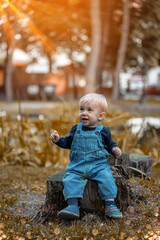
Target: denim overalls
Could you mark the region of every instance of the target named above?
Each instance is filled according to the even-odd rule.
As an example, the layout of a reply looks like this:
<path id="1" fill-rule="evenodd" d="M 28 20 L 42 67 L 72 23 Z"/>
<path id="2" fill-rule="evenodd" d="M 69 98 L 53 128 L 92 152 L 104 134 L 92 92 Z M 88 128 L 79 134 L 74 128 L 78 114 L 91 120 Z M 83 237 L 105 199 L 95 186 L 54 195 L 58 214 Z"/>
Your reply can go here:
<path id="1" fill-rule="evenodd" d="M 79 123 L 71 146 L 70 158 L 70 162 L 66 169 L 66 173 L 63 179 L 64 188 L 63 192 L 65 200 L 72 198 L 82 198 L 84 189 L 88 179 L 96 181 L 98 185 L 98 190 L 102 200 L 114 199 L 117 194 L 117 188 L 115 184 L 115 181 L 112 175 L 108 161 L 108 152 L 104 147 L 102 143 L 102 138 L 100 132 L 103 128 L 103 126 L 99 124 L 95 130 L 87 131 L 82 131 L 82 125 L 83 124 Z"/>

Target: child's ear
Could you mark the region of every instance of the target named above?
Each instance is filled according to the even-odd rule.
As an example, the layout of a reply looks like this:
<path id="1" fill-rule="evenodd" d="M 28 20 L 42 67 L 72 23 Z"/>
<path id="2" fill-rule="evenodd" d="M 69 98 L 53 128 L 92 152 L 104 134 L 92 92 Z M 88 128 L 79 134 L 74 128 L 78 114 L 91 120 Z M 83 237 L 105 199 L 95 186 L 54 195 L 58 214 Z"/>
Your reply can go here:
<path id="1" fill-rule="evenodd" d="M 105 118 L 106 114 L 105 112 L 101 112 L 99 116 L 98 120 L 101 121 Z"/>

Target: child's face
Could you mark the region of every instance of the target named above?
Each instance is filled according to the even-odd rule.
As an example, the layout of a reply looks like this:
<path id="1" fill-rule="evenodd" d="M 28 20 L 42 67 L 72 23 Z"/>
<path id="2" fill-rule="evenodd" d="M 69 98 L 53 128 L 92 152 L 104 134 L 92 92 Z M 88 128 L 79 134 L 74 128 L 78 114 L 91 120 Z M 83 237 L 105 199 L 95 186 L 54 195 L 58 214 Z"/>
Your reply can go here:
<path id="1" fill-rule="evenodd" d="M 93 100 L 92 102 L 86 102 L 80 103 L 79 110 L 79 118 L 81 123 L 85 126 L 93 128 L 93 127 L 97 127 L 99 121 L 100 121 L 105 117 L 105 113 L 101 111 L 100 107 L 99 106 L 97 102 L 96 104 Z"/>

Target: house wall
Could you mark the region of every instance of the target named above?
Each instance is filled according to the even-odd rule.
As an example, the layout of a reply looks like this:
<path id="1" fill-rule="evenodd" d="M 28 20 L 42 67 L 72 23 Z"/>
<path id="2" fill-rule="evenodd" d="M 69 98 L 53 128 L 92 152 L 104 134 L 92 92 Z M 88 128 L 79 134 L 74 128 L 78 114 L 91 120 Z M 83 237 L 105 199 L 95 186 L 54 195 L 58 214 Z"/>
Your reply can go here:
<path id="1" fill-rule="evenodd" d="M 56 74 L 50 73 L 46 74 L 40 73 L 42 74 L 34 73 L 26 73 L 25 69 L 26 65 L 22 66 L 24 65 L 20 66 L 15 66 L 13 72 L 12 78 L 13 96 L 13 100 L 16 100 L 18 96 L 23 100 L 33 99 L 40 100 L 56 99 L 57 100 L 62 98 L 67 99 L 79 99 L 84 93 L 84 85 L 83 87 L 79 85 L 79 82 L 82 76 L 79 74 L 73 74 L 67 70 L 67 74 L 64 70 L 59 70 Z M 0 99 L 5 99 L 4 75 L 4 69 L 0 70 Z M 97 91 L 105 95 L 107 97 L 105 98 L 109 98 L 113 95 L 112 94 L 113 87 L 101 86 Z M 55 93 L 44 94 L 44 90 L 45 86 L 50 86 L 54 88 L 55 89 Z M 32 94 L 28 92 L 28 86 L 32 86 L 33 91 L 38 86 L 38 91 L 36 94 Z"/>
<path id="2" fill-rule="evenodd" d="M 36 73 L 32 74 L 28 73 L 25 72 L 25 67 L 21 66 L 15 68 L 13 74 L 13 87 L 14 99 L 16 99 L 18 95 L 19 95 L 22 100 L 30 99 L 34 98 L 35 99 L 47 100 L 47 97 L 45 98 L 43 89 L 46 85 L 51 86 L 55 86 L 55 92 L 54 96 L 50 96 L 51 99 L 57 98 L 56 99 L 63 97 L 61 98 L 71 99 L 76 97 L 77 98 L 81 97 L 83 94 L 84 89 L 77 86 L 76 89 L 74 86 L 70 87 L 68 85 L 68 81 L 63 71 L 62 70 L 55 74 L 51 73 L 45 74 L 40 74 Z M 39 88 L 39 92 L 34 96 L 28 93 L 27 90 L 28 86 L 31 86 L 29 85 L 35 86 L 36 84 Z"/>

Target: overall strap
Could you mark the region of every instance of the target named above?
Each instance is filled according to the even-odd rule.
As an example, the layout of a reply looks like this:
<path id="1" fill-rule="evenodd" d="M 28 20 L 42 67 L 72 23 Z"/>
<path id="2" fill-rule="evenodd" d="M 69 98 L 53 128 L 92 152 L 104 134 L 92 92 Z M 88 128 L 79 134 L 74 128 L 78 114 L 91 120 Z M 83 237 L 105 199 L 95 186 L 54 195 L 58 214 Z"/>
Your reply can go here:
<path id="1" fill-rule="evenodd" d="M 98 124 L 95 130 L 95 132 L 99 132 L 98 133 L 103 129 L 103 126 L 100 124 Z"/>
<path id="2" fill-rule="evenodd" d="M 97 135 L 99 144 L 103 149 L 104 147 L 104 145 L 102 143 L 102 135 L 100 133 L 103 128 L 103 126 L 99 124 L 98 124 L 95 130 L 95 134 Z"/>
<path id="3" fill-rule="evenodd" d="M 79 131 L 82 130 L 82 123 L 78 123 L 80 124 L 77 124 L 77 129 L 75 130 Z"/>

